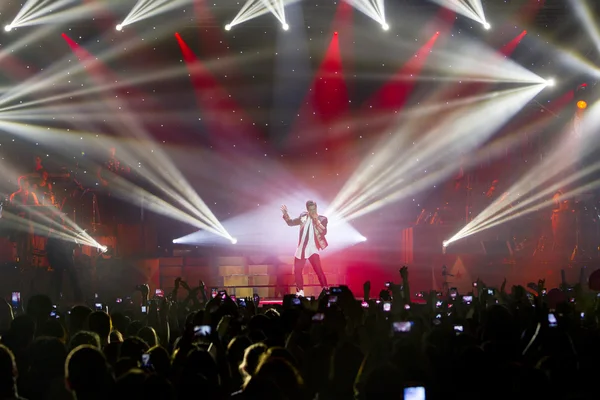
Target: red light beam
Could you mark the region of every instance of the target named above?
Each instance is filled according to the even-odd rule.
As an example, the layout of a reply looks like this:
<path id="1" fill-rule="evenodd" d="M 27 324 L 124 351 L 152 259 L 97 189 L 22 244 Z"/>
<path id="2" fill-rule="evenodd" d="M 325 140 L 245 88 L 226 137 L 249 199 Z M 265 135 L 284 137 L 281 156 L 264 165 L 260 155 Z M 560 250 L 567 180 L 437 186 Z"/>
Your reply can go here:
<path id="1" fill-rule="evenodd" d="M 257 138 L 258 132 L 250 123 L 250 119 L 230 96 L 223 87 L 177 32 L 175 35 L 190 75 L 198 104 L 202 111 L 202 121 L 206 124 L 212 143 L 224 150 L 232 150 L 231 145 L 234 140 Z"/>

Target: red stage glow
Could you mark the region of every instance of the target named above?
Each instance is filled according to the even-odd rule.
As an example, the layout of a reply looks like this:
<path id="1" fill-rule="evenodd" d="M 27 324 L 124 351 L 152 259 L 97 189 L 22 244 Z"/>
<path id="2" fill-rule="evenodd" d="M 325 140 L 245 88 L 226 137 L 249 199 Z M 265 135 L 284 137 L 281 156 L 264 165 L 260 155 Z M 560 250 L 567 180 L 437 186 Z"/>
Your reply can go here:
<path id="1" fill-rule="evenodd" d="M 329 148 L 333 147 L 335 141 L 343 139 L 349 133 L 346 129 L 343 133 L 337 129 L 330 129 L 338 126 L 337 122 L 344 118 L 347 114 L 349 109 L 349 96 L 344 74 L 340 45 L 340 38 L 336 34 L 331 39 L 328 49 L 321 64 L 316 72 L 305 99 L 292 128 L 290 138 L 296 141 L 302 131 L 320 131 L 327 139 L 325 145 Z M 298 147 L 299 143 L 295 141 L 293 145 Z"/>
<path id="2" fill-rule="evenodd" d="M 369 100 L 365 104 L 378 112 L 400 111 L 408 99 L 414 88 L 418 78 L 436 41 L 440 36 L 436 33 L 422 46 L 414 56 L 410 58 L 394 76 L 391 81 L 386 84 Z"/>
<path id="3" fill-rule="evenodd" d="M 225 89 L 186 43 L 177 32 L 175 36 L 177 40 L 190 75 L 198 104 L 202 112 L 202 119 L 206 124 L 207 130 L 213 138 L 213 143 L 223 149 L 232 150 L 231 140 L 239 140 L 243 138 L 238 133 L 243 132 L 245 138 L 255 138 L 261 135 L 247 122 L 252 120 L 247 116 L 241 108 L 230 96 Z M 244 146 L 239 146 L 241 150 Z"/>
<path id="4" fill-rule="evenodd" d="M 511 56 L 514 52 L 516 48 L 520 43 L 525 36 L 526 36 L 527 32 L 528 31 L 524 30 L 521 33 L 510 42 L 505 45 L 500 51 L 504 56 Z"/>

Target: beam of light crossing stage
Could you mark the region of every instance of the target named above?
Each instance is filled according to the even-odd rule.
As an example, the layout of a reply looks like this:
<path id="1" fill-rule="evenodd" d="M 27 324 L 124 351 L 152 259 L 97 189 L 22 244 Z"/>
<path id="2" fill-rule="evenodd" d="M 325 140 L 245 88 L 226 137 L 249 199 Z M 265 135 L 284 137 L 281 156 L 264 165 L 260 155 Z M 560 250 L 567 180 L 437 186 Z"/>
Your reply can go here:
<path id="1" fill-rule="evenodd" d="M 146 181 L 162 191 L 164 196 L 168 197 L 187 208 L 189 212 L 185 212 L 162 199 L 150 193 L 134 184 L 123 179 L 117 180 L 119 197 L 133 204 L 139 204 L 140 198 L 144 198 L 148 208 L 157 213 L 187 223 L 200 229 L 205 229 L 217 235 L 230 239 L 229 235 L 205 204 L 205 206 L 210 214 L 206 215 L 206 210 L 199 209 L 195 192 L 185 197 L 178 191 L 170 190 L 169 181 L 154 174 L 150 171 L 140 170 L 141 174 Z M 12 133 L 29 140 L 48 144 L 62 150 L 73 146 L 84 133 L 45 127 L 36 127 L 30 124 L 19 124 L 0 120 L 0 129 Z M 145 154 L 144 164 L 149 166 L 157 162 L 156 157 L 160 156 L 156 147 L 153 153 L 140 151 L 140 155 Z M 97 148 L 104 148 L 107 154 L 109 146 L 114 146 L 114 138 L 107 138 L 105 144 L 101 146 L 99 141 Z M 133 164 L 133 156 L 122 150 L 124 163 Z M 185 180 L 171 181 L 171 185 L 181 185 Z M 143 147 L 139 141 L 133 147 L 139 150 Z M 170 165 L 165 157 L 165 164 L 160 167 Z"/>
<path id="2" fill-rule="evenodd" d="M 77 0 L 28 0 L 20 10 L 12 22 L 5 26 L 5 31 L 9 32 L 16 28 L 36 25 L 66 23 L 91 17 L 97 14 L 102 8 L 99 2 L 81 4 L 77 5 L 81 1 Z"/>
<path id="3" fill-rule="evenodd" d="M 1 216 L 3 223 L 9 227 L 19 230 L 28 232 L 31 229 L 29 223 L 32 223 L 37 232 L 42 232 L 47 231 L 50 226 L 56 234 L 69 241 L 82 243 L 100 249 L 102 246 L 70 219 L 62 214 L 58 209 L 50 208 L 46 210 L 52 212 L 52 218 L 38 211 L 37 206 L 27 210 L 31 218 L 26 220 L 6 210 L 2 210 Z M 3 172 L 4 177 L 8 178 L 9 183 L 18 180 L 19 174 L 13 166 L 5 161 L 0 160 L 0 168 Z M 68 228 L 66 230 L 61 224 L 57 222 L 57 219 L 64 221 Z"/>
<path id="4" fill-rule="evenodd" d="M 117 81 L 111 82 L 107 82 L 103 85 L 92 85 L 87 88 L 74 90 L 46 96 L 40 99 L 20 102 L 15 104 L 0 106 L 0 113 L 26 108 L 35 113 L 37 109 L 31 107 L 71 99 L 77 97 L 83 97 L 100 93 L 107 92 L 147 83 L 171 79 L 188 73 L 188 69 L 184 66 L 179 65 L 174 67 L 168 68 L 158 71 L 150 71 L 128 76 L 123 74 Z M 233 55 L 226 58 L 208 60 L 204 62 L 209 69 L 219 69 L 219 65 L 233 62 L 250 63 L 264 58 L 264 51 L 259 54 L 255 54 Z M 53 90 L 49 87 L 40 85 L 37 90 L 23 85 L 22 92 L 15 92 L 14 86 L 9 86 L 4 90 L 0 92 L 0 104 L 4 104 L 5 102 L 1 100 L 5 93 L 8 102 L 32 93 L 43 92 Z M 84 71 L 80 69 L 82 65 L 78 64 L 75 68 L 70 67 L 74 74 L 83 73 Z M 34 77 L 26 81 L 31 83 L 39 77 Z M 3 59 L 2 53 L 0 53 L 0 60 Z"/>
<path id="5" fill-rule="evenodd" d="M 337 123 L 347 120 L 349 113 L 349 95 L 343 67 L 339 35 L 332 36 L 323 59 L 316 71 L 290 129 L 289 139 L 294 141 L 289 146 L 304 146 L 303 140 L 311 140 L 310 135 L 301 135 L 302 132 L 310 131 L 322 141 L 324 147 L 331 148 L 342 145 L 341 141 L 347 133 L 347 126 Z M 345 4 L 340 4 L 339 7 L 348 6 Z M 332 157 L 331 161 L 336 162 Z M 331 129 L 335 127 L 339 130 Z"/>
<path id="6" fill-rule="evenodd" d="M 586 141 L 586 135 L 579 137 L 572 133 L 572 129 L 569 125 L 562 139 L 549 156 L 535 166 L 507 191 L 507 199 L 502 198 L 496 201 L 476 217 L 451 238 L 446 241 L 446 245 L 466 237 L 509 221 L 538 210 L 542 204 L 552 203 L 553 200 L 546 200 L 559 190 L 578 184 L 576 189 L 568 191 L 570 197 L 583 192 L 579 189 L 583 186 L 587 190 L 596 189 L 595 183 L 589 184 L 580 183 L 585 179 L 595 175 L 600 169 L 600 161 L 577 171 L 576 165 L 579 159 L 589 156 L 598 146 L 593 137 Z M 593 112 L 588 114 L 582 124 L 585 132 L 592 137 L 600 126 L 600 122 Z M 576 171 L 561 180 L 560 176 L 571 170 Z M 600 102 L 597 102 L 594 107 L 596 112 L 600 111 Z M 515 206 L 509 207 L 512 201 L 520 201 Z"/>
<path id="7" fill-rule="evenodd" d="M 162 190 L 166 196 L 170 196 L 181 205 L 197 216 L 211 223 L 215 231 L 220 232 L 223 236 L 231 238 L 214 215 L 210 209 L 191 187 L 183 176 L 167 156 L 157 147 L 153 154 L 154 163 L 160 165 L 157 169 L 163 179 L 159 180 L 155 175 L 147 179 L 149 183 L 153 183 L 157 188 Z M 150 136 L 145 130 L 141 123 L 128 111 L 124 114 L 118 112 L 120 107 L 114 103 L 113 97 L 106 99 L 105 103 L 112 107 L 116 114 L 121 116 L 113 121 L 121 125 L 116 128 L 121 128 L 139 138 L 148 140 Z M 64 35 L 63 35 L 79 58 L 82 64 L 89 60 L 93 63 L 95 62 L 94 57 L 82 47 Z M 101 84 L 113 74 L 104 66 L 99 64 L 98 68 L 89 68 L 88 71 L 94 75 L 93 78 Z M 137 151 L 138 156 L 143 156 L 144 154 Z"/>
<path id="8" fill-rule="evenodd" d="M 32 227 L 36 232 L 50 234 L 69 242 L 86 245 L 97 249 L 104 252 L 108 249 L 99 243 L 89 235 L 86 231 L 69 221 L 69 227 L 66 228 L 62 225 L 49 217 L 30 209 L 34 218 L 39 218 L 39 221 L 31 220 L 24 220 L 22 217 L 10 212 L 3 211 L 2 216 L 2 220 L 5 227 L 23 232 L 30 232 Z M 57 208 L 57 216 L 62 217 Z"/>
<path id="9" fill-rule="evenodd" d="M 578 73 L 589 75 L 595 77 L 596 79 L 600 79 L 600 68 L 586 56 L 578 53 L 572 48 L 562 47 L 557 44 L 536 36 L 530 35 L 527 39 L 532 42 L 528 44 L 541 53 L 545 53 L 554 60 L 553 63 L 559 68 L 567 68 L 572 69 Z"/>
<path id="10" fill-rule="evenodd" d="M 237 25 L 259 17 L 270 12 L 272 14 L 276 17 L 281 24 L 282 28 L 287 31 L 289 28 L 285 14 L 285 9 L 286 5 L 296 2 L 300 0 L 246 0 L 246 1 L 236 16 L 225 27 L 226 30 L 230 30 Z"/>
<path id="11" fill-rule="evenodd" d="M 209 140 L 215 149 L 224 152 L 233 152 L 244 140 L 244 145 L 249 145 L 248 137 L 260 137 L 263 133 L 256 128 L 254 124 L 250 124 L 251 119 L 246 113 L 202 61 L 187 44 L 178 32 L 175 37 L 183 56 L 195 94 L 197 104 L 200 110 L 203 123 L 210 134 Z"/>
<path id="12" fill-rule="evenodd" d="M 442 79 L 449 76 L 458 81 L 463 79 L 475 81 L 502 83 L 545 84 L 547 78 L 543 78 L 504 55 L 501 51 L 497 51 L 478 41 L 466 37 L 459 40 L 447 42 L 445 46 L 429 56 L 431 60 L 429 64 L 431 69 L 438 68 Z M 508 45 L 503 48 L 508 52 Z"/>
<path id="13" fill-rule="evenodd" d="M 491 29 L 491 25 L 487 22 L 482 5 L 481 0 L 430 0 L 433 2 L 443 7 L 447 8 L 456 12 L 481 24 L 486 29 Z"/>
<path id="14" fill-rule="evenodd" d="M 224 221 L 224 225 L 227 229 L 237 240 L 236 246 L 247 247 L 251 250 L 261 252 L 275 251 L 279 252 L 283 249 L 288 249 L 291 255 L 298 243 L 298 227 L 290 227 L 283 221 L 280 209 L 282 204 L 287 205 L 291 217 L 295 218 L 306 209 L 305 205 L 306 199 L 310 198 L 316 201 L 321 214 L 328 218 L 328 231 L 329 247 L 322 253 L 322 257 L 337 252 L 366 241 L 366 238 L 348 223 L 322 213 L 327 207 L 326 203 L 306 190 L 302 190 L 265 204 L 253 210 Z M 188 245 L 204 245 L 225 244 L 225 242 L 204 231 L 199 231 L 174 240 L 173 243 Z"/>
<path id="15" fill-rule="evenodd" d="M 132 9 L 122 22 L 117 25 L 116 29 L 120 31 L 127 26 L 140 21 L 151 18 L 178 8 L 184 7 L 193 3 L 194 0 L 138 0 Z"/>
<path id="16" fill-rule="evenodd" d="M 504 218 L 495 220 L 484 225 L 474 230 L 470 230 L 466 232 L 461 231 L 450 239 L 443 242 L 443 247 L 449 247 L 455 242 L 466 237 L 517 219 L 551 206 L 554 205 L 554 200 L 550 199 L 546 196 L 544 201 L 534 204 L 536 205 L 517 211 L 506 212 Z M 596 191 L 600 186 L 600 179 L 580 186 L 561 195 L 561 200 L 570 200 L 582 195 L 587 194 L 592 191 Z"/>
<path id="17" fill-rule="evenodd" d="M 595 47 L 596 53 L 600 52 L 600 32 L 598 28 L 598 23 L 594 19 L 593 14 L 589 7 L 587 0 L 569 0 L 569 4 L 572 9 L 574 9 L 576 16 L 583 26 L 585 30 L 593 42 Z"/>
<path id="18" fill-rule="evenodd" d="M 386 20 L 385 9 L 385 0 L 341 0 L 350 4 L 356 9 L 369 17 L 375 21 L 379 23 L 384 30 L 389 30 L 390 28 Z"/>
<path id="19" fill-rule="evenodd" d="M 55 62 L 49 67 L 32 77 L 14 85 L 12 89 L 0 96 L 0 108 L 10 103 L 35 94 L 39 96 L 43 94 L 54 93 L 59 90 L 64 88 L 58 84 L 64 80 L 65 75 L 75 76 L 86 73 L 86 66 L 79 63 L 71 63 L 72 56 L 70 55 Z M 138 36 L 130 38 L 119 46 L 111 46 L 97 54 L 97 58 L 105 63 L 123 56 L 122 48 L 126 48 L 130 51 L 134 51 L 146 45 L 140 40 Z M 143 33 L 148 33 L 152 32 L 153 35 L 160 35 L 168 32 L 175 27 L 175 22 L 160 25 L 156 30 L 149 28 Z M 97 92 L 99 88 L 92 87 L 95 85 L 90 85 L 89 88 L 92 92 Z M 72 91 L 71 85 L 64 89 Z M 3 52 L 0 52 L 0 61 L 2 58 Z M 115 85 L 118 82 L 110 82 Z M 37 36 L 32 36 L 32 39 Z"/>
<path id="20" fill-rule="evenodd" d="M 188 212 L 185 212 L 162 199 L 154 195 L 142 188 L 134 185 L 130 182 L 121 178 L 117 178 L 114 183 L 115 192 L 116 196 L 130 203 L 135 204 L 142 199 L 144 207 L 155 213 L 160 214 L 195 227 L 195 228 L 205 230 L 212 234 L 228 240 L 233 241 L 234 239 L 225 229 L 219 221 L 217 230 L 213 223 L 208 223 L 204 220 L 199 219 L 195 217 Z"/>
<path id="21" fill-rule="evenodd" d="M 473 150 L 487 140 L 546 86 L 538 84 L 499 92 L 489 100 L 468 109 L 462 108 L 447 115 L 445 119 L 438 121 L 435 127 L 424 133 L 423 121 L 416 122 L 402 119 L 400 123 L 402 127 L 391 138 L 383 140 L 361 164 L 350 178 L 332 203 L 330 213 L 349 220 L 374 211 L 388 204 L 413 195 L 428 187 L 438 183 L 452 174 L 459 165 L 460 154 Z"/>

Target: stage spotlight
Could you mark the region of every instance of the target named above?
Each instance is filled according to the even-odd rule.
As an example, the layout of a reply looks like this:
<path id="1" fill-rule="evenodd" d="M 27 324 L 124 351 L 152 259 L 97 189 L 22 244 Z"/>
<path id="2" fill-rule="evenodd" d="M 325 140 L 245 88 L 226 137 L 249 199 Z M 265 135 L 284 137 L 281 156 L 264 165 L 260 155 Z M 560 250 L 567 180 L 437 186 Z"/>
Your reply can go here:
<path id="1" fill-rule="evenodd" d="M 444 248 L 447 248 L 449 244 L 450 243 L 446 240 L 444 240 L 442 244 Z"/>
<path id="2" fill-rule="evenodd" d="M 289 25 L 286 23 L 282 25 L 283 30 L 288 31 L 289 29 Z"/>
<path id="3" fill-rule="evenodd" d="M 367 238 L 363 236 L 361 236 L 360 239 L 361 242 L 366 242 L 367 240 Z"/>
<path id="4" fill-rule="evenodd" d="M 123 27 L 123 26 L 122 24 L 118 24 L 116 27 L 117 32 L 118 31 L 122 31 Z"/>
<path id="5" fill-rule="evenodd" d="M 556 84 L 556 83 L 555 79 L 551 78 L 547 80 L 546 81 L 546 85 L 550 87 L 554 87 Z"/>
<path id="6" fill-rule="evenodd" d="M 491 25 L 487 22 L 485 22 L 484 25 L 483 25 L 486 30 L 490 30 L 491 29 Z"/>
<path id="7" fill-rule="evenodd" d="M 337 30 L 335 33 L 334 31 L 334 35 L 337 36 L 338 34 Z"/>
<path id="8" fill-rule="evenodd" d="M 232 27 L 231 24 L 227 24 L 226 26 L 225 24 L 225 29 L 226 31 L 230 31 Z"/>
<path id="9" fill-rule="evenodd" d="M 588 103 L 586 101 L 582 100 L 581 100 L 577 102 L 577 108 L 581 110 L 583 110 L 587 109 Z"/>
<path id="10" fill-rule="evenodd" d="M 106 246 L 100 246 L 99 249 L 100 252 L 104 254 L 108 252 L 108 247 Z"/>
<path id="11" fill-rule="evenodd" d="M 4 29 L 6 32 L 10 32 L 12 30 L 12 26 L 10 25 L 6 25 Z"/>
<path id="12" fill-rule="evenodd" d="M 231 238 L 231 240 L 230 240 L 233 245 L 234 243 L 234 245 L 238 243 L 238 240 L 235 238 Z"/>
<path id="13" fill-rule="evenodd" d="M 386 31 L 387 31 L 391 28 L 390 27 L 387 23 L 383 23 L 385 24 L 382 24 L 382 29 Z"/>

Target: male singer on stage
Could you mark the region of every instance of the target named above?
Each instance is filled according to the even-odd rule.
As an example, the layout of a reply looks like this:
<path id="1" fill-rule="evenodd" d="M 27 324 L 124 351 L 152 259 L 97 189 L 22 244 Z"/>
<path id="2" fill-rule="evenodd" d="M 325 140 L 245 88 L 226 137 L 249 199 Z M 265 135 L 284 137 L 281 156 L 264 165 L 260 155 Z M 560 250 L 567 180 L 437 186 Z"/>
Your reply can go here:
<path id="1" fill-rule="evenodd" d="M 307 259 L 309 260 L 319 280 L 320 285 L 325 289 L 327 286 L 327 281 L 322 269 L 319 251 L 324 250 L 328 245 L 326 238 L 328 219 L 324 216 L 320 216 L 317 211 L 317 205 L 314 201 L 310 200 L 306 202 L 306 212 L 302 212 L 298 218 L 293 219 L 289 216 L 287 208 L 284 204 L 281 208 L 284 219 L 289 226 L 300 226 L 299 243 L 295 255 L 294 269 L 297 291 L 297 296 L 304 296 L 303 286 L 303 277 L 302 272 Z"/>

